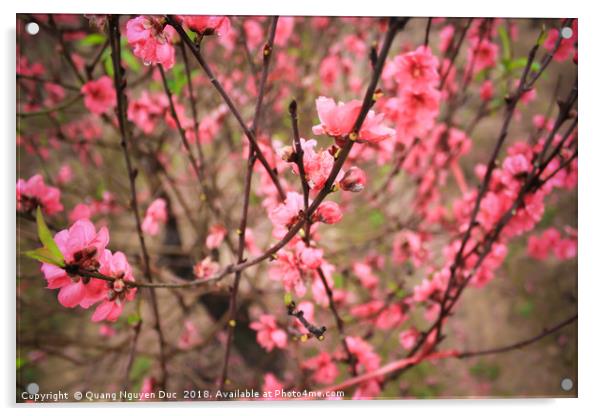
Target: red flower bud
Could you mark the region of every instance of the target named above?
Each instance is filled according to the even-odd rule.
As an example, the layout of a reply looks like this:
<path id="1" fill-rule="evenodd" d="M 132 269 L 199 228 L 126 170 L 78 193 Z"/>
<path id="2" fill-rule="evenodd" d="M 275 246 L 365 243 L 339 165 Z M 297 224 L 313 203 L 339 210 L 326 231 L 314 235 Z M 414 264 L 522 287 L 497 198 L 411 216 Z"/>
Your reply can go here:
<path id="1" fill-rule="evenodd" d="M 339 184 L 341 188 L 346 191 L 359 192 L 363 190 L 367 181 L 365 173 L 361 169 L 354 166 L 349 169 L 345 174 Z"/>

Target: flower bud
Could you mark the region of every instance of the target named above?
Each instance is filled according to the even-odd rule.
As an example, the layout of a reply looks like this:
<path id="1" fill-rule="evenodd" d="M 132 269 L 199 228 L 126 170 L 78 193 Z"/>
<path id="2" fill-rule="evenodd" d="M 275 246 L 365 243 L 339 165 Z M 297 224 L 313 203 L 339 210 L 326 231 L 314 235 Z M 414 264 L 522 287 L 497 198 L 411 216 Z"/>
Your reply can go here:
<path id="1" fill-rule="evenodd" d="M 278 150 L 278 154 L 282 159 L 283 160 L 287 162 L 292 162 L 295 153 L 293 147 L 291 146 L 285 146 Z"/>
<path id="2" fill-rule="evenodd" d="M 345 174 L 339 183 L 341 189 L 346 190 L 344 191 L 359 192 L 364 189 L 366 182 L 366 177 L 365 173 L 361 169 L 354 166 L 349 169 Z"/>
<path id="3" fill-rule="evenodd" d="M 333 224 L 339 222 L 342 218 L 342 213 L 338 204 L 332 201 L 326 201 L 321 204 L 314 215 L 312 220 L 323 222 L 327 224 Z"/>

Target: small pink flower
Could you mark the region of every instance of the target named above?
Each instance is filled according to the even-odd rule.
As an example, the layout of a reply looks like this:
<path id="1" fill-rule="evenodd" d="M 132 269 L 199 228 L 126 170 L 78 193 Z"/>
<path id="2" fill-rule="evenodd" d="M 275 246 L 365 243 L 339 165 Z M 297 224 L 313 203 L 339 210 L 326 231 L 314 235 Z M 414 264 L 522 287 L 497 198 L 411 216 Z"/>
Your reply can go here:
<path id="1" fill-rule="evenodd" d="M 264 381 L 262 387 L 262 392 L 269 392 L 269 395 L 262 395 L 262 400 L 277 400 L 277 396 L 276 392 L 283 390 L 283 386 L 281 382 L 271 373 L 266 373 L 264 377 Z"/>
<path id="2" fill-rule="evenodd" d="M 184 327 L 180 335 L 178 342 L 178 347 L 181 349 L 188 349 L 194 346 L 200 339 L 197 328 L 192 321 L 186 320 L 184 323 Z"/>
<path id="3" fill-rule="evenodd" d="M 192 30 L 204 36 L 216 34 L 223 36 L 227 35 L 231 28 L 230 19 L 226 16 L 210 16 L 188 15 L 180 16 L 180 17 L 186 26 Z"/>
<path id="4" fill-rule="evenodd" d="M 159 233 L 159 229 L 160 225 L 165 224 L 168 217 L 166 200 L 162 198 L 157 198 L 148 207 L 141 227 L 143 232 L 149 235 L 155 236 Z"/>
<path id="5" fill-rule="evenodd" d="M 378 276 L 375 275 L 371 266 L 365 262 L 353 262 L 353 271 L 355 275 L 359 278 L 362 285 L 363 286 L 368 289 L 374 289 L 378 284 L 379 280 Z"/>
<path id="6" fill-rule="evenodd" d="M 485 80 L 481 86 L 480 91 L 480 96 L 481 100 L 486 102 L 491 100 L 493 98 L 494 92 L 494 86 L 492 81 L 490 80 Z"/>
<path id="7" fill-rule="evenodd" d="M 284 203 L 281 203 L 271 210 L 268 215 L 273 225 L 278 228 L 283 229 L 281 228 L 287 229 L 296 223 L 299 217 L 299 213 L 303 211 L 304 205 L 303 196 L 296 192 L 288 192 Z"/>
<path id="8" fill-rule="evenodd" d="M 101 77 L 97 80 L 89 81 L 81 87 L 81 91 L 84 95 L 84 104 L 93 114 L 101 114 L 107 112 L 116 105 L 116 93 L 113 84 L 113 82 L 110 77 L 105 75 Z"/>
<path id="9" fill-rule="evenodd" d="M 351 131 L 360 111 L 362 104 L 360 100 L 353 100 L 347 103 L 339 102 L 338 106 L 333 99 L 321 96 L 316 101 L 316 105 L 320 123 L 312 128 L 314 134 L 319 135 L 326 134 L 335 137 L 342 137 L 348 135 Z"/>
<path id="10" fill-rule="evenodd" d="M 151 16 L 139 16 L 128 21 L 126 25 L 126 35 L 128 42 L 133 48 L 133 54 L 144 61 L 145 65 L 156 64 L 162 64 L 166 69 L 170 69 L 175 64 L 175 50 L 171 42 L 175 34 L 175 30 L 170 26 L 165 24 L 161 19 Z"/>
<path id="11" fill-rule="evenodd" d="M 277 24 L 274 42 L 274 44 L 278 46 L 282 46 L 286 45 L 293 32 L 295 22 L 295 18 L 292 16 L 285 16 L 279 18 Z"/>
<path id="12" fill-rule="evenodd" d="M 401 332 L 399 337 L 399 341 L 403 348 L 407 350 L 411 350 L 416 343 L 420 335 L 418 331 L 413 327 L 409 329 Z"/>
<path id="13" fill-rule="evenodd" d="M 73 178 L 73 173 L 71 167 L 67 164 L 63 164 L 60 168 L 57 175 L 57 182 L 60 184 L 66 184 L 70 182 Z"/>
<path id="14" fill-rule="evenodd" d="M 366 184 L 367 179 L 364 171 L 357 167 L 353 166 L 348 170 L 345 173 L 342 179 L 339 183 L 342 190 L 354 192 L 359 192 L 363 190 Z"/>
<path id="15" fill-rule="evenodd" d="M 439 74 L 438 70 L 439 64 L 437 57 L 432 54 L 430 48 L 424 46 L 420 46 L 414 51 L 397 56 L 394 60 L 397 70 L 395 75 L 398 84 L 404 88 L 423 89 L 429 87 L 435 87 L 439 81 Z"/>
<path id="16" fill-rule="evenodd" d="M 472 45 L 468 51 L 468 61 L 473 67 L 473 73 L 477 73 L 486 68 L 493 68 L 496 66 L 499 47 L 496 44 L 486 39 L 481 39 L 480 41 L 476 38 L 471 39 Z"/>
<path id="17" fill-rule="evenodd" d="M 219 224 L 211 226 L 209 233 L 206 239 L 206 246 L 210 249 L 216 249 L 221 244 L 225 237 L 227 233 L 227 231 L 225 227 Z"/>
<path id="18" fill-rule="evenodd" d="M 259 317 L 259 321 L 253 322 L 250 324 L 250 328 L 257 331 L 257 342 L 269 352 L 276 348 L 284 349 L 287 344 L 287 336 L 285 331 L 277 327 L 276 321 L 273 315 L 265 314 Z"/>
<path id="19" fill-rule="evenodd" d="M 336 202 L 330 201 L 325 201 L 320 205 L 316 211 L 313 216 L 314 221 L 318 221 L 323 222 L 327 224 L 334 224 L 338 222 L 342 219 L 342 214 L 341 210 L 339 206 Z"/>
<path id="20" fill-rule="evenodd" d="M 45 214 L 51 215 L 63 211 L 63 206 L 60 201 L 60 197 L 61 193 L 59 189 L 54 187 L 45 185 L 43 177 L 37 174 L 26 181 L 22 179 L 18 180 L 16 185 L 17 201 L 17 210 L 23 212 L 33 212 L 37 206 L 41 207 Z"/>
<path id="21" fill-rule="evenodd" d="M 146 401 L 155 390 L 156 386 L 156 380 L 152 377 L 145 377 L 143 380 L 140 392 L 141 394 L 140 400 L 144 401 L 145 399 Z"/>
<path id="22" fill-rule="evenodd" d="M 70 222 L 75 222 L 79 220 L 84 219 L 89 220 L 92 215 L 92 211 L 89 205 L 83 203 L 79 203 L 73 208 L 69 214 L 69 218 Z"/>
<path id="23" fill-rule="evenodd" d="M 214 275 L 219 269 L 219 264 L 213 261 L 212 261 L 210 257 L 205 257 L 202 261 L 198 262 L 194 265 L 193 271 L 196 278 L 202 280 L 210 277 Z"/>
<path id="24" fill-rule="evenodd" d="M 125 302 L 134 300 L 137 289 L 132 287 L 127 286 L 124 282 L 132 282 L 135 280 L 132 274 L 131 267 L 128 262 L 126 257 L 123 253 L 118 251 L 113 253 L 105 249 L 103 253 L 99 256 L 100 267 L 99 272 L 106 276 L 114 277 L 116 279 L 112 282 L 104 282 L 106 285 L 106 294 L 102 303 L 96 309 L 91 318 L 93 322 L 98 322 L 104 320 L 111 322 L 116 321 L 122 313 Z"/>
<path id="25" fill-rule="evenodd" d="M 322 352 L 318 355 L 303 362 L 302 367 L 313 371 L 312 379 L 318 383 L 325 384 L 330 384 L 334 382 L 339 373 L 338 369 L 331 357 L 327 352 Z"/>
<path id="26" fill-rule="evenodd" d="M 114 327 L 109 325 L 103 324 L 99 326 L 99 334 L 103 337 L 110 338 L 116 335 L 116 331 Z"/>

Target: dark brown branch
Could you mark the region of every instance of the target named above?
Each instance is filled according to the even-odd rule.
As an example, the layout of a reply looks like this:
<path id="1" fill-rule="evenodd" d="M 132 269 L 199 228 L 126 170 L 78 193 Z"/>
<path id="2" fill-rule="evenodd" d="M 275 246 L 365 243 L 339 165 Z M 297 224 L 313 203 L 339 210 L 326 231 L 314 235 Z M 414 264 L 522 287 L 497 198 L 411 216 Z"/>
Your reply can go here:
<path id="1" fill-rule="evenodd" d="M 575 315 L 548 329 L 544 328 L 541 333 L 535 336 L 506 346 L 489 349 L 474 351 L 468 351 L 457 354 L 459 359 L 468 358 L 478 356 L 497 354 L 519 349 L 534 343 L 558 331 L 576 321 L 579 316 Z"/>
<path id="2" fill-rule="evenodd" d="M 318 327 L 308 321 L 304 316 L 304 311 L 296 309 L 296 305 L 294 301 L 290 302 L 287 308 L 287 312 L 289 316 L 293 316 L 298 319 L 305 328 L 315 337 L 320 340 L 324 340 L 324 332 L 328 329 L 324 326 Z"/>
<path id="3" fill-rule="evenodd" d="M 129 152 L 129 132 L 128 123 L 126 115 L 127 109 L 127 99 L 124 90 L 126 85 L 126 81 L 124 77 L 124 70 L 121 64 L 121 51 L 119 25 L 119 16 L 112 15 L 109 19 L 109 35 L 114 75 L 114 83 L 117 96 L 117 115 L 123 151 L 130 184 L 131 198 L 131 206 L 135 219 L 137 232 L 142 254 L 144 275 L 148 282 L 152 283 L 153 279 L 150 264 L 150 259 L 141 226 L 141 222 L 137 197 L 136 184 L 137 171 L 133 167 Z M 165 341 L 162 329 L 156 296 L 154 290 L 149 290 L 150 301 L 155 323 L 155 327 L 159 340 L 161 376 L 159 384 L 162 389 L 165 389 L 167 384 L 167 369 L 165 351 Z"/>
<path id="4" fill-rule="evenodd" d="M 257 156 L 257 152 L 253 149 L 249 149 L 245 179 L 243 203 L 243 207 L 240 224 L 237 230 L 239 237 L 237 253 L 237 262 L 240 264 L 244 259 L 244 253 L 246 232 L 253 171 L 254 166 Z M 268 75 L 276 29 L 278 22 L 278 16 L 272 17 L 268 38 L 264 47 L 263 60 L 263 66 L 252 128 L 253 134 L 257 133 L 258 128 L 261 116 L 261 112 L 267 79 Z M 229 362 L 236 323 L 237 305 L 237 298 L 240 282 L 242 275 L 242 271 L 238 271 L 235 275 L 234 283 L 231 291 L 229 307 L 229 313 L 228 330 L 224 360 L 221 376 L 217 390 L 222 390 L 227 380 Z"/>
<path id="5" fill-rule="evenodd" d="M 210 67 L 203 57 L 200 51 L 188 35 L 174 16 L 168 15 L 166 17 L 169 24 L 173 26 L 179 34 L 182 39 L 188 46 L 191 50 L 194 56 L 208 77 L 211 83 L 222 97 L 229 109 L 236 119 L 249 141 L 252 147 L 257 153 L 258 159 L 265 169 L 278 191 L 281 200 L 285 199 L 286 195 L 280 183 L 276 173 L 267 160 L 258 145 L 255 134 L 247 125 L 230 97 L 214 74 Z"/>

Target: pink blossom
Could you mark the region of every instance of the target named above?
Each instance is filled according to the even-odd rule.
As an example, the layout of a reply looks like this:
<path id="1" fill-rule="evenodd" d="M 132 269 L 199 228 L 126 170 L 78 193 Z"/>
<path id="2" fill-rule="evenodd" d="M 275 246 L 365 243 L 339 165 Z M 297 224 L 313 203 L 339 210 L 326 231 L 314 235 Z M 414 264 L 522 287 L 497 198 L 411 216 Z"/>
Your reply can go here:
<path id="1" fill-rule="evenodd" d="M 310 189 L 314 189 L 318 190 L 322 189 L 331 171 L 334 164 L 334 158 L 330 152 L 323 150 L 316 152 L 314 148 L 317 143 L 315 140 L 310 140 L 306 141 L 302 139 L 303 158 L 303 162 L 306 179 Z"/>
<path id="2" fill-rule="evenodd" d="M 112 109 L 116 104 L 116 93 L 114 88 L 112 79 L 108 76 L 105 75 L 96 80 L 89 81 L 80 88 L 84 96 L 84 104 L 92 113 L 97 114 L 105 113 Z"/>
<path id="3" fill-rule="evenodd" d="M 316 101 L 317 110 L 320 123 L 312 128 L 314 134 L 319 135 L 326 134 L 335 137 L 342 137 L 348 135 L 351 131 L 360 111 L 362 103 L 358 100 L 353 100 L 347 103 L 339 102 L 337 105 L 333 99 L 320 96 Z"/>
<path id="4" fill-rule="evenodd" d="M 396 76 L 396 80 L 401 87 L 420 90 L 430 87 L 435 87 L 439 81 L 439 75 L 438 71 L 439 63 L 437 57 L 432 54 L 430 48 L 424 46 L 420 46 L 414 51 L 399 55 L 394 60 L 397 69 Z"/>
<path id="5" fill-rule="evenodd" d="M 375 321 L 375 326 L 380 329 L 385 329 L 385 330 L 393 328 L 399 325 L 405 321 L 407 317 L 404 313 L 402 308 L 400 304 L 394 304 L 385 308 L 377 317 Z"/>
<path id="6" fill-rule="evenodd" d="M 231 29 L 231 24 L 230 19 L 226 16 L 212 16 L 190 15 L 184 15 L 180 17 L 186 26 L 192 30 L 204 36 L 216 34 L 223 36 L 227 35 Z"/>
<path id="7" fill-rule="evenodd" d="M 289 250 L 283 250 L 279 251 L 274 262 L 272 262 L 269 272 L 270 279 L 282 282 L 286 291 L 290 292 L 294 291 L 299 298 L 304 295 L 306 291 L 305 282 L 306 277 L 312 275 L 315 270 L 323 264 L 323 250 L 309 247 L 302 241 L 297 241 L 293 251 Z"/>
<path id="8" fill-rule="evenodd" d="M 16 184 L 17 206 L 17 210 L 23 212 L 33 212 L 37 206 L 41 207 L 45 214 L 50 215 L 63 211 L 63 206 L 60 201 L 60 197 L 61 193 L 59 189 L 54 187 L 45 185 L 42 175 L 36 174 L 26 181 L 23 179 L 19 179 Z"/>
<path id="9" fill-rule="evenodd" d="M 73 173 L 71 167 L 67 164 L 63 164 L 60 168 L 57 175 L 57 182 L 60 184 L 66 184 L 70 182 L 73 178 Z"/>
<path id="10" fill-rule="evenodd" d="M 570 56 L 571 52 L 574 51 L 576 56 L 577 51 L 575 45 L 577 41 L 577 20 L 575 20 L 572 26 L 573 32 L 572 37 L 567 39 L 563 38 L 560 41 L 560 45 L 558 49 L 555 53 L 553 57 L 555 61 L 561 62 L 567 60 Z M 544 43 L 544 48 L 551 52 L 554 49 L 560 35 L 560 31 L 556 28 L 552 28 L 549 33 Z"/>
<path id="11" fill-rule="evenodd" d="M 277 24 L 274 42 L 275 45 L 280 46 L 285 46 L 287 43 L 293 32 L 295 22 L 295 18 L 291 16 L 285 16 L 279 18 Z"/>
<path id="12" fill-rule="evenodd" d="M 342 214 L 341 210 L 339 206 L 336 202 L 330 201 L 324 201 L 318 208 L 314 214 L 312 218 L 314 221 L 318 221 L 323 222 L 327 224 L 334 224 L 338 222 L 342 219 Z"/>
<path id="13" fill-rule="evenodd" d="M 73 208 L 69 214 L 69 218 L 70 222 L 75 222 L 82 219 L 90 219 L 92 215 L 92 211 L 89 205 L 83 203 L 79 203 Z"/>
<path id="14" fill-rule="evenodd" d="M 411 350 L 416 343 L 419 337 L 420 333 L 413 327 L 401 332 L 399 336 L 399 341 L 403 348 L 407 350 Z"/>
<path id="15" fill-rule="evenodd" d="M 274 226 L 276 232 L 286 230 L 297 222 L 300 212 L 302 212 L 304 208 L 303 196 L 296 192 L 287 192 L 286 198 L 284 202 L 279 204 L 269 212 L 268 216 Z"/>
<path id="16" fill-rule="evenodd" d="M 257 332 L 257 342 L 270 353 L 275 347 L 282 349 L 286 347 L 287 343 L 287 336 L 285 331 L 278 328 L 276 321 L 273 315 L 265 314 L 259 317 L 259 321 L 252 322 L 249 327 Z"/>
<path id="17" fill-rule="evenodd" d="M 194 346 L 200 339 L 198 331 L 194 324 L 191 320 L 187 320 L 184 322 L 184 326 L 178 340 L 178 347 L 181 349 L 188 349 Z"/>
<path id="18" fill-rule="evenodd" d="M 368 289 L 374 289 L 378 284 L 379 280 L 378 276 L 375 275 L 371 266 L 365 262 L 353 262 L 353 271 L 355 275 L 359 278 L 362 285 L 363 286 Z"/>
<path id="19" fill-rule="evenodd" d="M 193 268 L 193 271 L 196 278 L 201 280 L 206 279 L 214 275 L 219 269 L 219 264 L 213 261 L 210 257 L 206 257 L 201 261 L 196 263 Z"/>
<path id="20" fill-rule="evenodd" d="M 453 25 L 449 24 L 442 28 L 439 34 L 440 43 L 439 44 L 439 49 L 441 52 L 445 52 L 448 50 L 452 43 L 455 30 Z"/>
<path id="21" fill-rule="evenodd" d="M 376 114 L 374 111 L 370 110 L 367 115 L 361 127 L 357 141 L 360 143 L 377 143 L 395 136 L 395 130 L 384 125 L 385 114 Z"/>
<path id="22" fill-rule="evenodd" d="M 114 277 L 116 279 L 112 282 L 105 282 L 107 289 L 103 302 L 98 306 L 92 316 L 92 322 L 98 322 L 104 320 L 111 322 L 116 321 L 122 313 L 125 302 L 134 300 L 137 289 L 126 285 L 125 282 L 132 282 L 135 280 L 132 274 L 131 267 L 128 262 L 126 257 L 123 253 L 118 251 L 113 253 L 105 249 L 99 257 L 100 266 L 98 271 L 106 276 Z"/>
<path id="23" fill-rule="evenodd" d="M 480 91 L 480 96 L 481 100 L 486 102 L 491 100 L 493 98 L 494 92 L 494 86 L 492 81 L 490 80 L 485 80 L 481 86 Z"/>
<path id="24" fill-rule="evenodd" d="M 140 392 L 141 395 L 140 400 L 144 401 L 145 399 L 146 401 L 155 390 L 156 386 L 156 380 L 152 377 L 145 377 L 143 380 Z"/>
<path id="25" fill-rule="evenodd" d="M 276 400 L 277 396 L 276 392 L 282 391 L 283 387 L 282 383 L 278 380 L 274 374 L 270 373 L 266 373 L 264 377 L 263 385 L 262 386 L 262 391 L 265 393 L 261 396 L 263 400 Z"/>
<path id="26" fill-rule="evenodd" d="M 151 16 L 139 16 L 128 21 L 126 25 L 126 35 L 128 42 L 133 48 L 133 54 L 143 60 L 145 64 L 162 64 L 166 69 L 170 69 L 175 64 L 175 50 L 171 42 L 175 34 L 175 30 L 170 26 L 164 24 L 161 19 Z"/>
<path id="27" fill-rule="evenodd" d="M 103 337 L 110 338 L 116 335 L 116 331 L 114 327 L 109 325 L 103 324 L 99 326 L 99 334 Z"/>
<path id="28" fill-rule="evenodd" d="M 104 251 L 109 239 L 108 230 L 103 226 L 97 233 L 93 224 L 87 220 L 78 220 L 69 229 L 58 232 L 54 237 L 56 243 L 63 256 L 67 268 L 77 271 L 78 269 L 95 270 L 100 266 L 99 257 Z M 70 275 L 63 269 L 51 264 L 43 263 L 41 267 L 49 289 L 60 289 L 58 299 L 61 304 L 66 307 L 74 307 L 78 305 L 87 308 L 102 298 L 104 294 L 105 282 L 98 279 L 83 279 L 75 273 Z"/>
<path id="29" fill-rule="evenodd" d="M 206 238 L 206 246 L 210 249 L 217 249 L 224 239 L 227 233 L 226 229 L 222 224 L 217 224 L 209 228 L 209 233 Z"/>
<path id="30" fill-rule="evenodd" d="M 474 73 L 477 73 L 486 68 L 492 68 L 496 66 L 499 47 L 496 44 L 486 39 L 480 39 L 474 38 L 470 40 L 472 44 L 468 51 L 468 61 L 473 67 Z"/>
<path id="31" fill-rule="evenodd" d="M 372 345 L 358 337 L 347 336 L 345 339 L 350 352 L 357 358 L 359 369 L 365 372 L 373 371 L 379 368 L 380 364 L 380 356 L 374 352 Z"/>
<path id="32" fill-rule="evenodd" d="M 330 384 L 334 382 L 339 373 L 338 369 L 331 357 L 327 352 L 321 352 L 320 354 L 303 362 L 302 367 L 313 371 L 312 379 L 321 384 Z"/>
<path id="33" fill-rule="evenodd" d="M 166 200 L 162 198 L 157 198 L 148 207 L 141 227 L 144 233 L 152 236 L 156 236 L 159 232 L 159 228 L 161 224 L 165 224 L 167 220 Z"/>

